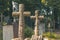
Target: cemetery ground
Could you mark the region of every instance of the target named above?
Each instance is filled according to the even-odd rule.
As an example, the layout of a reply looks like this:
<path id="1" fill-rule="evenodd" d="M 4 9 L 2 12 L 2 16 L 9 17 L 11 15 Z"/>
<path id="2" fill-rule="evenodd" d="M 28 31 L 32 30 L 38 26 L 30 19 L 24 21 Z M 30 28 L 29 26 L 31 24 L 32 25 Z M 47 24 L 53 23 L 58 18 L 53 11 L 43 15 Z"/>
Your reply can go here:
<path id="1" fill-rule="evenodd" d="M 56 32 L 45 32 L 43 35 L 43 39 L 45 37 L 49 39 L 50 40 L 60 40 L 60 31 L 56 30 L 54 31 Z M 33 33 L 31 32 L 33 32 L 32 28 L 31 28 L 27 26 L 27 28 L 26 26 L 24 33 L 25 31 L 25 36 L 27 37 L 31 37 Z M 3 33 L 1 32 L 3 32 L 0 28 L 0 40 L 3 40 Z"/>
<path id="2" fill-rule="evenodd" d="M 50 40 L 60 40 L 60 34 L 58 34 L 55 32 L 49 33 L 51 32 L 47 32 L 43 34 L 43 37 L 48 38 Z"/>
<path id="3" fill-rule="evenodd" d="M 3 40 L 3 36 L 2 33 L 3 35 L 1 28 L 0 31 L 0 40 Z"/>
<path id="4" fill-rule="evenodd" d="M 45 32 L 43 35 L 43 37 L 45 37 L 49 39 L 50 40 L 60 40 L 60 32 L 58 31 L 54 32 Z M 30 38 L 31 37 L 30 33 L 31 35 L 31 32 L 33 32 L 32 30 L 29 34 L 29 32 L 31 28 L 26 28 L 25 31 L 26 32 L 25 35 L 26 33 L 25 37 L 27 34 L 28 38 L 30 34 Z M 3 40 L 3 38 L 2 35 L 3 37 L 2 33 L 3 35 L 1 28 L 0 31 L 0 40 Z"/>
<path id="5" fill-rule="evenodd" d="M 47 32 L 43 34 L 43 37 L 46 37 L 50 40 L 60 40 L 60 34 L 52 33 L 50 35 L 50 32 Z M 0 40 L 3 40 L 2 35 L 2 30 L 0 30 Z M 27 33 L 27 32 L 26 31 L 26 33 Z"/>

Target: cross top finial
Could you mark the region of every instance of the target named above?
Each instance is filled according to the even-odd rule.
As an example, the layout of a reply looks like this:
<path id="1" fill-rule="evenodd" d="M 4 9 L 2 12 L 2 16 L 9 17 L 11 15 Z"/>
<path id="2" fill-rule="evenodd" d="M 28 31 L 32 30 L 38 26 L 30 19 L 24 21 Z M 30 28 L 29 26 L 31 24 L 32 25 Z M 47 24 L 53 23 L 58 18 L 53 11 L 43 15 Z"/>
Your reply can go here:
<path id="1" fill-rule="evenodd" d="M 24 9 L 24 4 L 19 4 L 19 11 L 23 11 Z"/>
<path id="2" fill-rule="evenodd" d="M 24 4 L 19 4 L 20 9 L 21 8 L 24 8 Z"/>
<path id="3" fill-rule="evenodd" d="M 39 13 L 39 10 L 36 10 L 35 13 Z"/>

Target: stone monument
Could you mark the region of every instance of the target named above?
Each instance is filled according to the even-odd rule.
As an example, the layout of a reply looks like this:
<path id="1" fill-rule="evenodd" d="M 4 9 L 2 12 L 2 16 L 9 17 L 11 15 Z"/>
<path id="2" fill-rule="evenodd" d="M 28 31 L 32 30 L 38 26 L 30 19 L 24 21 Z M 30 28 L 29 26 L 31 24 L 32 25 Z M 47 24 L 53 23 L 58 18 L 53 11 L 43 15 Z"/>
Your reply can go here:
<path id="1" fill-rule="evenodd" d="M 29 11 L 25 12 L 24 11 L 24 5 L 23 4 L 19 4 L 19 12 L 13 12 L 12 15 L 15 16 L 19 16 L 19 21 L 18 32 L 18 36 L 17 40 L 25 40 L 24 39 L 24 24 L 25 26 L 24 21 L 24 16 L 29 16 L 30 14 L 30 12 Z M 15 38 L 11 40 L 16 40 Z"/>
<path id="2" fill-rule="evenodd" d="M 35 19 L 35 24 L 34 35 L 38 36 L 39 34 L 39 26 L 38 28 L 39 24 L 39 20 L 43 19 L 44 17 L 45 16 L 40 16 L 38 15 L 39 11 L 40 10 L 36 10 L 35 12 L 35 16 L 31 16 L 32 19 Z"/>
<path id="3" fill-rule="evenodd" d="M 41 22 L 40 22 L 38 27 L 39 29 L 39 35 L 42 35 L 45 31 L 45 23 Z"/>
<path id="4" fill-rule="evenodd" d="M 5 25 L 7 26 L 3 26 L 3 40 L 11 40 L 13 37 L 13 26 L 11 25 Z"/>

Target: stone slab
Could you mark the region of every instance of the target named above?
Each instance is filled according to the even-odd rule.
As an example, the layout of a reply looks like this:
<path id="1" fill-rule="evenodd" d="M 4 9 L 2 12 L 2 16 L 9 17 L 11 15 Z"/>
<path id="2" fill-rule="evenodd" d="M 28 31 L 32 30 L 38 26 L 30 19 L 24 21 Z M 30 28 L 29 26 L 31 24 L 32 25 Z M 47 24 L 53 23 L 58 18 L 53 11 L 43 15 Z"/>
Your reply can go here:
<path id="1" fill-rule="evenodd" d="M 13 26 L 11 25 L 5 25 L 7 26 L 3 26 L 3 40 L 11 40 L 13 37 Z"/>

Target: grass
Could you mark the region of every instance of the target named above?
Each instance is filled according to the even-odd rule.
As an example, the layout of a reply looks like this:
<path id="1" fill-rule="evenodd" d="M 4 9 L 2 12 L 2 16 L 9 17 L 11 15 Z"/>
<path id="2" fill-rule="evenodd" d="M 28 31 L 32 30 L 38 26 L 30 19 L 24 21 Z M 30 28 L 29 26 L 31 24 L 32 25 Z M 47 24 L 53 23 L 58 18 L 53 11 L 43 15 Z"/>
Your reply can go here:
<path id="1" fill-rule="evenodd" d="M 3 34 L 1 29 L 0 31 L 0 40 L 3 40 L 3 35 L 1 34 Z"/>
<path id="2" fill-rule="evenodd" d="M 48 38 L 55 39 L 60 39 L 60 33 L 59 35 L 55 33 L 51 33 L 47 32 L 48 33 L 44 33 L 43 36 Z"/>

